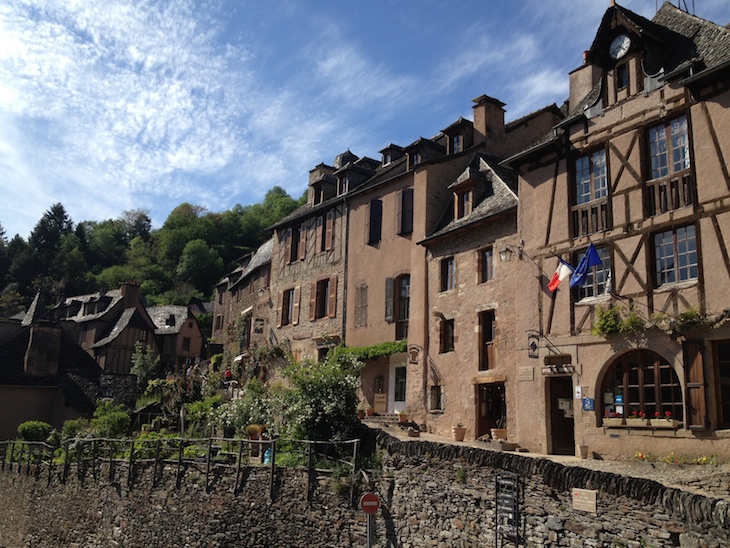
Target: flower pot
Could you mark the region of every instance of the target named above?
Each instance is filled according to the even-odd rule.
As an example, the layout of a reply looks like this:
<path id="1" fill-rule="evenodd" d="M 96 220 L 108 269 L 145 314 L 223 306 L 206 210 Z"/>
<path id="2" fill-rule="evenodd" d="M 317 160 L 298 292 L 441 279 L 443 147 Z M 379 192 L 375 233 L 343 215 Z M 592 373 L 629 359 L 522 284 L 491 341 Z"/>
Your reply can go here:
<path id="1" fill-rule="evenodd" d="M 466 431 L 466 427 L 453 426 L 452 428 L 452 432 L 453 438 L 455 441 L 463 441 L 465 436 Z"/>
<path id="2" fill-rule="evenodd" d="M 655 428 L 662 429 L 678 429 L 679 421 L 675 419 L 656 418 L 651 420 L 651 426 Z"/>
<path id="3" fill-rule="evenodd" d="M 420 437 L 420 430 L 413 429 L 409 429 L 407 432 L 408 437 Z"/>
<path id="4" fill-rule="evenodd" d="M 399 423 L 404 423 L 408 422 L 408 415 L 404 413 L 399 413 L 398 416 Z"/>
<path id="5" fill-rule="evenodd" d="M 357 413 L 358 419 L 362 420 L 365 416 L 365 410 L 358 410 Z"/>
<path id="6" fill-rule="evenodd" d="M 626 418 L 626 425 L 630 428 L 645 428 L 649 426 L 649 420 L 644 418 Z"/>
<path id="7" fill-rule="evenodd" d="M 366 411 L 366 415 L 369 416 L 373 416 L 374 414 L 374 409 L 372 408 L 367 408 Z"/>
<path id="8" fill-rule="evenodd" d="M 604 427 L 619 427 L 623 426 L 623 418 L 619 417 L 604 417 L 602 423 Z"/>
<path id="9" fill-rule="evenodd" d="M 492 428 L 494 429 L 490 429 L 492 440 L 496 440 L 505 441 L 507 440 L 507 429 L 501 428 Z"/>
<path id="10" fill-rule="evenodd" d="M 576 456 L 581 459 L 587 459 L 588 457 L 588 446 L 586 445 L 576 445 Z"/>

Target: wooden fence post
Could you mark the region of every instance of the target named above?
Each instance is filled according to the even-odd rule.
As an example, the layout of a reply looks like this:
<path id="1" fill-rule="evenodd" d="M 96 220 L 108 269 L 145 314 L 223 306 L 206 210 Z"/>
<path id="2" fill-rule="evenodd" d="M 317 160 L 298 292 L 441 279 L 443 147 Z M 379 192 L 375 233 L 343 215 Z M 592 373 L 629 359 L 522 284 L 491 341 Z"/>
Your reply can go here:
<path id="1" fill-rule="evenodd" d="M 178 461 L 176 479 L 176 485 L 178 489 L 180 489 L 183 476 L 183 461 L 184 449 L 185 443 L 183 437 L 179 438 Z"/>
<path id="2" fill-rule="evenodd" d="M 276 446 L 276 438 L 272 438 L 270 445 L 271 452 L 270 457 L 270 501 L 274 499 L 275 473 Z"/>
<path id="3" fill-rule="evenodd" d="M 131 488 L 133 482 L 134 452 L 134 440 L 130 440 L 130 449 L 128 463 L 128 476 L 127 480 L 128 488 Z"/>

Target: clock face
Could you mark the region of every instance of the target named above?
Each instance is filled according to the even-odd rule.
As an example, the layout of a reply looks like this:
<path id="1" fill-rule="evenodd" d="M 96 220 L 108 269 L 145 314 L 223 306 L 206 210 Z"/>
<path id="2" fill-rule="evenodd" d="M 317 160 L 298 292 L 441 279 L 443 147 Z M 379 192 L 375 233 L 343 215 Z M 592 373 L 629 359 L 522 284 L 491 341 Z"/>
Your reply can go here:
<path id="1" fill-rule="evenodd" d="M 621 34 L 616 37 L 611 43 L 609 49 L 609 53 L 613 59 L 619 59 L 625 55 L 628 51 L 631 44 L 631 40 L 629 36 L 625 34 Z"/>

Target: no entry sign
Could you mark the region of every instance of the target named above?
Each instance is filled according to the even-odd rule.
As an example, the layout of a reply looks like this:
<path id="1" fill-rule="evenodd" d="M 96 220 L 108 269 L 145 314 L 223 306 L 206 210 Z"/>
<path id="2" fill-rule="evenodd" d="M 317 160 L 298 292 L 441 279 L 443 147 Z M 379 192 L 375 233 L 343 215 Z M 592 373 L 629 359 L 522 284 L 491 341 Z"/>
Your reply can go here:
<path id="1" fill-rule="evenodd" d="M 360 502 L 361 509 L 367 514 L 375 514 L 378 510 L 380 506 L 380 502 L 379 498 L 376 494 L 372 493 L 366 493 L 361 497 Z"/>

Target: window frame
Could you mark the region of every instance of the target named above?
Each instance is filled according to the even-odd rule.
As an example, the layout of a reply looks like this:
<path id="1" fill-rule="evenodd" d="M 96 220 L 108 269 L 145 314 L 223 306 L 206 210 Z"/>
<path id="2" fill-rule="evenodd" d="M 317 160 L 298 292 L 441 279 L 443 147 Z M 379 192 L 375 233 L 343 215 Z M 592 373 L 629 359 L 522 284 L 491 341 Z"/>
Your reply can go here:
<path id="1" fill-rule="evenodd" d="M 396 325 L 396 340 L 407 340 L 408 336 L 408 328 L 410 312 L 410 274 L 402 274 L 394 279 L 394 317 Z"/>
<path id="2" fill-rule="evenodd" d="M 368 208 L 366 228 L 366 245 L 377 246 L 382 239 L 382 225 L 383 203 L 380 198 L 374 198 L 370 200 Z"/>
<path id="3" fill-rule="evenodd" d="M 607 287 L 610 289 L 612 281 L 612 255 L 610 246 L 605 246 L 595 247 L 596 251 L 601 259 L 602 265 L 593 266 L 588 269 L 585 283 L 574 288 L 575 300 L 579 302 L 584 299 L 600 297 L 608 294 Z M 573 258 L 573 264 L 577 265 L 585 253 L 585 249 L 579 253 L 576 253 Z"/>
<path id="4" fill-rule="evenodd" d="M 356 286 L 355 293 L 355 327 L 367 327 L 368 297 L 368 287 L 366 283 L 361 283 Z"/>
<path id="5" fill-rule="evenodd" d="M 455 350 L 455 322 L 454 318 L 447 319 L 443 317 L 439 322 L 439 353 L 442 354 L 452 352 Z"/>
<path id="6" fill-rule="evenodd" d="M 443 292 L 450 291 L 456 288 L 456 261 L 455 256 L 451 256 L 445 258 L 440 261 L 440 291 Z"/>
<path id="7" fill-rule="evenodd" d="M 653 279 L 655 288 L 678 283 L 699 279 L 699 254 L 697 246 L 697 231 L 694 224 L 672 227 L 673 228 L 652 234 L 653 268 Z M 678 232 L 691 232 L 691 236 L 686 235 L 680 240 Z M 660 250 L 667 249 L 671 246 L 671 259 L 667 253 L 660 253 Z M 660 263 L 667 263 L 671 261 L 672 265 L 660 266 Z M 682 266 L 682 260 L 685 256 L 687 263 Z M 666 241 L 671 235 L 671 242 Z M 661 237 L 665 241 L 657 241 Z M 685 251 L 680 249 L 686 245 Z M 667 279 L 670 274 L 673 279 Z"/>
<path id="8" fill-rule="evenodd" d="M 478 267 L 478 284 L 486 283 L 494 279 L 494 250 L 493 246 L 487 246 L 477 251 L 478 255 L 477 259 Z"/>
<path id="9" fill-rule="evenodd" d="M 572 188 L 571 225 L 574 238 L 585 236 L 610 229 L 612 224 L 610 206 L 609 171 L 608 155 L 605 147 L 600 147 L 579 155 L 575 157 L 572 163 Z"/>

